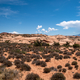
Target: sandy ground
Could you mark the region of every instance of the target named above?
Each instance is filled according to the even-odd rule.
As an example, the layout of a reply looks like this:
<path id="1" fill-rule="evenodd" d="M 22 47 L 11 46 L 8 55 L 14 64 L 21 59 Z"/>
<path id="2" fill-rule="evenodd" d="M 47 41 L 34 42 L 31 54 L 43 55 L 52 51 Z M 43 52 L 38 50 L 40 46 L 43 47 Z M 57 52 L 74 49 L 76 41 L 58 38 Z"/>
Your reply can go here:
<path id="1" fill-rule="evenodd" d="M 73 54 L 70 59 L 54 60 L 56 59 L 53 58 L 52 57 L 50 62 L 46 62 L 47 64 L 46 68 L 47 67 L 48 68 L 53 67 L 57 68 L 58 65 L 61 65 L 63 69 L 64 68 L 65 68 L 67 69 L 66 73 L 62 73 L 65 75 L 66 79 L 67 80 L 80 80 L 80 79 L 73 79 L 73 74 L 77 72 L 79 72 L 80 74 L 80 65 L 77 71 L 74 67 L 75 66 L 71 66 L 74 68 L 72 70 L 68 70 L 68 68 L 66 67 L 65 66 L 66 63 L 70 63 L 71 65 L 72 61 L 74 61 L 72 57 L 76 55 L 74 54 Z M 31 71 L 22 71 L 20 72 L 24 75 L 18 80 L 25 80 L 27 74 L 32 73 L 37 73 L 42 79 L 46 80 L 50 80 L 50 79 L 54 73 L 59 72 L 57 71 L 52 71 L 49 73 L 43 73 L 43 71 L 44 67 L 42 67 L 31 64 L 33 62 L 25 62 L 25 64 L 27 64 L 31 67 Z M 7 69 L 16 69 L 16 67 L 13 62 L 13 65 L 11 67 L 7 67 Z M 4 56 L 7 58 L 9 54 L 6 52 L 4 52 Z M 14 59 L 9 59 L 9 61 L 14 62 L 15 59 L 16 61 L 15 57 Z M 80 60 L 80 57 L 77 57 L 78 60 Z M 80 61 L 78 61 L 78 66 L 80 63 Z M 32 52 L 28 52 L 31 54 L 32 54 Z M 41 59 L 43 61 L 46 59 Z M 5 54 L 6 54 L 6 55 L 5 56 Z M 17 68 L 17 70 L 18 70 L 18 69 Z"/>

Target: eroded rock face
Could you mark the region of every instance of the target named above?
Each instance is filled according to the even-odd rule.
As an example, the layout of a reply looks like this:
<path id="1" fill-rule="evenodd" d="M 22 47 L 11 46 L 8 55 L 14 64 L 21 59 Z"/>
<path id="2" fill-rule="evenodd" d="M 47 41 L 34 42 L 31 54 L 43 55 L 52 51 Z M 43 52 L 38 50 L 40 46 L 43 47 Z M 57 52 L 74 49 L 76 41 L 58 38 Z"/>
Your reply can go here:
<path id="1" fill-rule="evenodd" d="M 0 41 L 1 42 L 6 42 L 4 41 L 9 40 L 9 42 L 14 43 L 14 42 L 21 43 L 25 43 L 30 44 L 34 42 L 34 41 L 39 39 L 46 43 L 50 44 L 51 45 L 55 43 L 53 42 L 59 42 L 60 45 L 62 45 L 66 43 L 67 42 L 69 42 L 71 46 L 72 45 L 75 43 L 80 44 L 80 37 L 78 36 L 69 36 L 57 35 L 51 36 L 40 34 L 14 34 L 3 32 L 4 33 L 0 33 L 1 40 Z"/>

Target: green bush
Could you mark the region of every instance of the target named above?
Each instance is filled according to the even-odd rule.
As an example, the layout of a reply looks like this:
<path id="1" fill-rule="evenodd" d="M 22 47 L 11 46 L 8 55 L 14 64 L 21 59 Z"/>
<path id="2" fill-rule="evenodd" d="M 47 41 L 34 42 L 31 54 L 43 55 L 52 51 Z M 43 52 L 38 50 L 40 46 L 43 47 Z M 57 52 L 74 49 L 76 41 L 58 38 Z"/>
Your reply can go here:
<path id="1" fill-rule="evenodd" d="M 63 44 L 63 46 L 68 47 L 70 46 L 69 42 L 66 42 L 66 44 Z"/>
<path id="2" fill-rule="evenodd" d="M 80 47 L 80 45 L 78 44 L 74 44 L 73 47 L 76 48 Z"/>
<path id="3" fill-rule="evenodd" d="M 54 42 L 54 46 L 60 46 L 59 42 L 57 43 L 58 42 Z"/>
<path id="4" fill-rule="evenodd" d="M 66 80 L 66 77 L 61 73 L 56 73 L 52 75 L 51 80 Z"/>
<path id="5" fill-rule="evenodd" d="M 44 42 L 41 41 L 43 40 L 37 40 L 35 41 L 34 42 L 34 46 L 48 46 L 50 45 Z"/>

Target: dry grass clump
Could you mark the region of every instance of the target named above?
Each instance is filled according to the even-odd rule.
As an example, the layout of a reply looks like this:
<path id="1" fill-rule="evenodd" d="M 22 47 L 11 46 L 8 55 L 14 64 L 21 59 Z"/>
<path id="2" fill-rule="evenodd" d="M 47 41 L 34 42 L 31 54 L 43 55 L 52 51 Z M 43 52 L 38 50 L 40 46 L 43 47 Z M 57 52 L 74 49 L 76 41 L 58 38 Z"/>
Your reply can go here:
<path id="1" fill-rule="evenodd" d="M 20 72 L 16 70 L 6 69 L 0 74 L 0 80 L 14 80 L 18 79 L 23 75 L 18 73 Z"/>

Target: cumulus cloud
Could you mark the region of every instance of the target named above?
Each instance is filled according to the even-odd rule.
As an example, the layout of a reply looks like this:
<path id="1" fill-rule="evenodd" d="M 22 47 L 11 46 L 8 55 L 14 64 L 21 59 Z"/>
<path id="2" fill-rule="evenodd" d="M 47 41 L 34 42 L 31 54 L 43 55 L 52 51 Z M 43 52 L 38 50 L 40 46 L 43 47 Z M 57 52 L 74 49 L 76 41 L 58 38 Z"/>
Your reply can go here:
<path id="1" fill-rule="evenodd" d="M 38 29 L 42 28 L 42 25 L 39 26 L 38 24 L 37 30 Z"/>
<path id="2" fill-rule="evenodd" d="M 12 32 L 8 32 L 14 34 L 20 34 L 18 32 L 14 31 Z"/>
<path id="3" fill-rule="evenodd" d="M 71 27 L 74 28 L 75 27 L 76 28 L 80 28 L 80 21 L 78 20 L 74 21 L 64 21 L 58 24 L 55 25 L 60 26 L 64 27 L 63 28 L 63 29 L 67 29 Z"/>
<path id="4" fill-rule="evenodd" d="M 42 25 L 40 26 L 38 25 L 38 27 L 36 28 L 37 30 L 36 33 L 41 33 L 44 32 L 44 33 L 47 33 L 51 31 L 55 31 L 59 29 L 52 28 L 50 27 L 46 30 L 44 28 L 42 28 Z M 41 28 L 42 28 L 42 29 Z"/>
<path id="5" fill-rule="evenodd" d="M 55 31 L 59 29 L 51 28 L 49 26 L 48 31 Z"/>
<path id="6" fill-rule="evenodd" d="M 45 29 L 42 29 L 42 31 L 45 31 Z"/>

